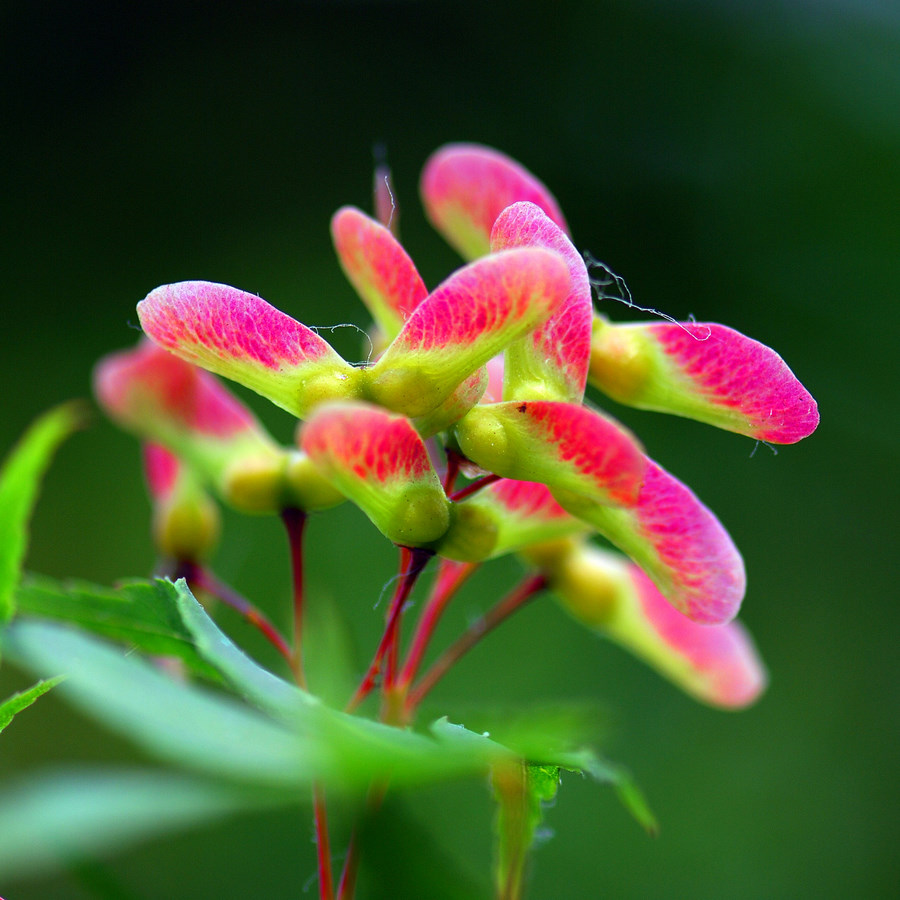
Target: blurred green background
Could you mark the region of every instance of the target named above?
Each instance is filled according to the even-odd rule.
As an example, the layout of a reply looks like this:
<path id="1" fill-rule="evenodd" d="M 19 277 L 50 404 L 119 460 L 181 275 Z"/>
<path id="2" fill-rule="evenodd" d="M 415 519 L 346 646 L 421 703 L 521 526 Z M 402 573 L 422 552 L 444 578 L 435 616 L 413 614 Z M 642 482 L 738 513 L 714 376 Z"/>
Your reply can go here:
<path id="1" fill-rule="evenodd" d="M 658 839 L 645 837 L 607 790 L 570 775 L 545 823 L 556 835 L 534 853 L 531 898 L 893 897 L 900 874 L 895 842 L 898 795 L 896 532 L 895 313 L 900 253 L 900 10 L 892 0 L 488 3 L 443 2 L 5 3 L 0 14 L 3 135 L 3 321 L 1 446 L 6 449 L 36 413 L 63 399 L 87 395 L 93 361 L 136 340 L 134 304 L 159 283 L 201 278 L 234 284 L 317 326 L 366 320 L 329 247 L 328 218 L 341 203 L 370 207 L 373 146 L 384 144 L 393 170 L 402 239 L 431 287 L 458 263 L 425 221 L 417 199 L 417 176 L 429 152 L 450 139 L 494 144 L 525 164 L 552 188 L 567 216 L 576 242 L 625 276 L 638 304 L 730 325 L 778 349 L 819 401 L 823 424 L 812 439 L 773 454 L 753 441 L 678 420 L 614 408 L 660 461 L 694 488 L 728 526 L 746 559 L 750 585 L 743 613 L 771 669 L 771 689 L 755 709 L 731 715 L 702 708 L 616 649 L 583 632 L 549 601 L 533 605 L 472 654 L 435 693 L 434 711 L 463 719 L 478 705 L 547 706 L 573 697 L 601 705 L 607 754 L 630 765 L 662 822 Z M 63 448 L 47 480 L 33 526 L 30 569 L 106 583 L 153 568 L 137 444 L 99 418 Z M 306 812 L 244 818 L 128 851 L 110 861 L 109 874 L 134 897 L 295 897 L 316 868 Z M 365 872 L 370 897 L 480 896 L 489 867 L 490 809 L 484 785 L 465 783 L 403 798 L 377 831 L 396 882 Z M 349 507 L 315 519 L 310 529 L 310 591 L 325 620 L 329 609 L 364 658 L 382 618 L 373 605 L 395 566 L 395 552 Z M 56 761 L 132 759 L 130 748 L 71 713 L 51 695 L 2 735 L 0 778 Z M 283 619 L 289 575 L 278 522 L 230 517 L 216 564 L 219 573 Z M 516 578 L 511 561 L 485 570 L 461 598 L 441 637 L 445 641 Z M 88 897 L 84 877 L 71 874 L 0 886 L 6 900 Z M 274 433 L 287 442 L 294 427 L 287 414 L 248 398 Z M 353 330 L 343 329 L 333 341 L 352 360 L 363 355 Z M 0 696 L 26 683 L 25 675 L 3 669 Z"/>

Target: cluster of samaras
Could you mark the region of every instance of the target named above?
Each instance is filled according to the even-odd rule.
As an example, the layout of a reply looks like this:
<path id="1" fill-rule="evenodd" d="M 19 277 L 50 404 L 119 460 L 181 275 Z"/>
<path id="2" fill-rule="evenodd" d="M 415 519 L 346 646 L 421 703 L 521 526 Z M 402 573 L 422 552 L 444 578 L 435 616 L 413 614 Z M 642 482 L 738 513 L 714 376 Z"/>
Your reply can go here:
<path id="1" fill-rule="evenodd" d="M 751 701 L 763 687 L 764 672 L 750 640 L 734 619 L 746 590 L 742 559 L 722 525 L 689 489 L 647 456 L 632 433 L 583 401 L 587 381 L 623 404 L 685 416 L 769 442 L 792 443 L 810 434 L 819 422 L 815 402 L 774 351 L 722 325 L 689 323 L 614 324 L 594 310 L 588 271 L 554 198 L 534 176 L 498 152 L 474 145 L 450 145 L 435 153 L 425 167 L 420 190 L 430 221 L 469 262 L 430 292 L 389 226 L 351 207 L 341 208 L 332 219 L 332 232 L 339 262 L 371 313 L 377 358 L 368 366 L 350 365 L 319 335 L 254 295 L 218 283 L 188 282 L 157 287 L 137 307 L 148 341 L 101 362 L 96 373 L 97 394 L 111 416 L 149 442 L 147 460 L 161 546 L 176 557 L 193 558 L 206 551 L 214 511 L 206 489 L 242 511 L 322 510 L 349 498 L 394 543 L 463 562 L 481 562 L 513 551 L 546 576 L 549 586 L 574 616 L 637 653 L 685 689 L 707 702 L 734 707 Z M 209 371 L 247 386 L 302 419 L 294 448 L 279 446 Z M 452 490 L 459 469 L 475 479 L 471 489 Z M 621 556 L 592 542 L 595 533 L 623 552 Z"/>

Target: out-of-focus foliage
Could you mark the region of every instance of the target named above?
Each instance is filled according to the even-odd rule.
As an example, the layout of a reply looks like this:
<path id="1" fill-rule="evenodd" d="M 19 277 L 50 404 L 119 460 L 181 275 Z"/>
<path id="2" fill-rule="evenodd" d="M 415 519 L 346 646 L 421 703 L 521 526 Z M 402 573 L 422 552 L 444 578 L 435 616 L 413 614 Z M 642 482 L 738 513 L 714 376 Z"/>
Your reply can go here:
<path id="1" fill-rule="evenodd" d="M 4 406 L 0 445 L 8 448 L 39 410 L 87 391 L 93 361 L 133 339 L 134 304 L 157 284 L 198 277 L 239 285 L 313 325 L 357 321 L 359 308 L 332 255 L 327 222 L 344 202 L 367 207 L 372 173 L 366 149 L 381 141 L 387 146 L 402 237 L 431 288 L 456 262 L 425 225 L 414 190 L 421 160 L 446 140 L 476 140 L 503 148 L 553 186 L 579 244 L 626 277 L 636 302 L 680 318 L 723 321 L 779 349 L 819 402 L 823 424 L 815 441 L 772 454 L 744 439 L 616 408 L 642 436 L 651 455 L 692 486 L 719 513 L 745 555 L 751 580 L 743 612 L 770 664 L 771 688 L 757 709 L 733 717 L 697 707 L 615 649 L 582 632 L 549 603 L 532 605 L 498 640 L 475 651 L 434 696 L 435 713 L 470 706 L 485 682 L 513 708 L 583 693 L 615 710 L 614 757 L 629 760 L 662 824 L 659 840 L 646 840 L 609 797 L 571 774 L 544 822 L 558 836 L 537 849 L 531 893 L 575 898 L 673 896 L 712 898 L 888 896 L 900 875 L 890 839 L 897 797 L 894 532 L 896 442 L 891 432 L 900 178 L 900 17 L 891 2 L 685 2 L 654 0 L 542 4 L 270 2 L 256 6 L 21 3 L 4 12 L 0 39 L 7 163 L 0 174 L 7 237 L 1 249 L 8 307 L 1 363 Z M 100 422 L 61 449 L 36 510 L 27 565 L 33 571 L 103 583 L 152 571 L 148 512 L 135 445 Z M 196 898 L 256 893 L 260 884 L 296 884 L 297 871 L 315 872 L 314 853 L 299 817 L 268 810 L 126 853 L 111 863 L 112 874 L 138 894 Z M 310 522 L 312 615 L 327 652 L 350 658 L 380 630 L 372 584 L 393 574 L 384 540 L 348 506 Z M 448 854 L 441 871 L 486 872 L 492 816 L 482 784 L 432 789 L 372 829 L 389 846 L 403 834 L 426 858 L 436 842 Z M 132 765 L 132 748 L 66 713 L 53 690 L 4 730 L 0 778 L 66 758 Z M 226 520 L 216 567 L 277 619 L 286 615 L 287 565 L 275 522 Z M 493 578 L 476 579 L 446 630 L 451 636 L 516 577 L 512 562 Z M 414 859 L 403 873 L 363 871 L 369 896 L 421 896 Z M 0 887 L 21 900 L 81 897 L 73 876 Z M 347 360 L 367 357 L 355 330 L 328 333 Z M 259 404 L 253 406 L 280 440 L 289 441 L 294 422 Z M 0 698 L 32 684 L 6 667 L 0 671 Z"/>

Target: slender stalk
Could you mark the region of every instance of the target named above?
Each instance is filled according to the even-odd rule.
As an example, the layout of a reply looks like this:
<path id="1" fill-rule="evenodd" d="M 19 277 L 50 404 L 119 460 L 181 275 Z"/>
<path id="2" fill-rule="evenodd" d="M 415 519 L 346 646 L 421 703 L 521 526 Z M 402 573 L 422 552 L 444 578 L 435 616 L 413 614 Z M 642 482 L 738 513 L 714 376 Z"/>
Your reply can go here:
<path id="1" fill-rule="evenodd" d="M 418 577 L 433 554 L 430 550 L 401 547 L 401 574 L 388 610 L 385 630 L 368 670 L 346 708 L 348 712 L 353 711 L 366 698 L 373 688 L 377 677 L 386 658 L 388 665 L 385 676 L 385 687 L 389 688 L 393 684 L 396 667 L 397 643 L 399 632 L 399 625 L 405 605 Z"/>
<path id="2" fill-rule="evenodd" d="M 408 694 L 406 702 L 406 711 L 410 715 L 425 696 L 457 661 L 493 629 L 545 589 L 547 582 L 543 574 L 537 574 L 528 577 L 496 605 L 477 620 L 437 659 Z"/>
<path id="3" fill-rule="evenodd" d="M 461 464 L 463 460 L 459 453 L 451 449 L 447 449 L 446 453 L 447 463 L 447 467 L 443 483 L 444 492 L 449 496 L 452 491 L 459 473 Z"/>
<path id="4" fill-rule="evenodd" d="M 337 900 L 352 900 L 354 893 L 360 855 L 360 844 L 357 831 L 355 828 L 351 835 L 345 860 L 338 887 Z"/>
<path id="5" fill-rule="evenodd" d="M 307 686 L 303 663 L 304 608 L 305 604 L 303 538 L 308 517 L 306 512 L 298 508 L 290 507 L 281 510 L 281 518 L 287 532 L 291 563 L 294 632 L 293 639 L 292 668 L 298 685 L 303 689 Z M 330 842 L 327 817 L 327 808 L 324 789 L 320 783 L 314 781 L 313 789 L 314 823 L 316 837 L 319 890 L 320 900 L 334 900 L 334 883 L 331 862 Z"/>
<path id="6" fill-rule="evenodd" d="M 401 557 L 400 568 L 401 576 L 395 596 L 395 602 L 397 607 L 388 627 L 391 632 L 390 638 L 385 655 L 386 659 L 383 685 L 386 690 L 393 683 L 397 669 L 399 631 L 402 614 L 412 586 L 409 582 L 409 574 L 412 570 L 413 560 L 413 551 L 409 548 L 401 548 Z"/>
<path id="7" fill-rule="evenodd" d="M 369 669 L 346 707 L 347 711 L 353 711 L 368 695 L 373 688 L 382 663 L 386 661 L 383 685 L 383 706 L 381 714 L 382 721 L 390 721 L 395 718 L 390 699 L 394 694 L 399 646 L 399 627 L 403 610 L 419 576 L 433 555 L 432 551 L 415 548 L 400 547 L 400 577 L 388 611 L 385 630 Z M 337 900 L 352 900 L 359 866 L 360 844 L 357 824 L 352 832 L 338 888 Z M 379 808 L 387 790 L 387 782 L 370 785 L 366 806 L 369 813 Z"/>
<path id="8" fill-rule="evenodd" d="M 458 502 L 463 500 L 500 479 L 501 476 L 494 474 L 488 474 L 474 481 L 457 491 L 448 496 L 451 501 Z"/>
<path id="9" fill-rule="evenodd" d="M 216 578 L 211 571 L 196 563 L 181 563 L 176 577 L 184 577 L 188 583 L 221 601 L 239 613 L 263 634 L 294 670 L 294 660 L 291 650 L 286 641 L 271 621 L 249 601 L 228 585 Z"/>
<path id="10" fill-rule="evenodd" d="M 314 805 L 314 816 L 316 837 L 320 900 L 334 900 L 334 891 L 326 808 L 324 790 L 320 784 L 315 784 L 313 789 Z"/>
<path id="11" fill-rule="evenodd" d="M 352 900 L 359 864 L 361 848 L 359 836 L 360 825 L 358 821 L 352 832 L 338 889 L 337 900 Z M 384 780 L 379 780 L 370 785 L 367 795 L 365 806 L 365 817 L 369 817 L 377 813 L 384 801 L 388 788 L 388 782 Z"/>
<path id="12" fill-rule="evenodd" d="M 302 648 L 304 628 L 304 576 L 303 553 L 303 536 L 308 516 L 305 511 L 295 508 L 287 508 L 281 511 L 281 517 L 287 531 L 291 560 L 294 629 L 293 644 L 293 660 L 292 667 L 299 687 L 306 687 Z"/>
<path id="13" fill-rule="evenodd" d="M 428 646 L 440 619 L 447 606 L 461 587 L 478 568 L 479 563 L 463 563 L 442 559 L 431 593 L 415 629 L 409 651 L 403 667 L 397 681 L 398 690 L 405 691 L 415 677 Z"/>

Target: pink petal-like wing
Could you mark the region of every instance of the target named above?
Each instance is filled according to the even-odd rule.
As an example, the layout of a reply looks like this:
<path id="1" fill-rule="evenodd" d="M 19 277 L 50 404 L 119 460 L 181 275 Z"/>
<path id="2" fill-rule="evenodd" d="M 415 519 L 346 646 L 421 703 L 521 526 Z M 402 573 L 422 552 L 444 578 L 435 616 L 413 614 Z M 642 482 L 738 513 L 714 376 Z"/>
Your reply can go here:
<path id="1" fill-rule="evenodd" d="M 228 489 L 228 471 L 236 463 L 268 466 L 274 473 L 283 468 L 283 453 L 247 408 L 229 392 L 216 377 L 144 339 L 134 349 L 110 355 L 99 362 L 94 371 L 94 389 L 99 403 L 116 422 L 139 437 L 164 446 L 187 464 L 195 477 L 201 477 L 216 485 L 230 503 L 235 502 Z M 168 477 L 175 477 L 164 451 L 160 448 L 149 453 L 148 474 L 152 494 L 157 497 Z"/>
<path id="2" fill-rule="evenodd" d="M 208 555 L 218 540 L 220 529 L 219 509 L 205 491 L 193 469 L 163 446 L 153 443 L 143 445 L 144 470 L 154 508 L 152 527 L 155 544 L 160 553 L 175 560 L 196 562 Z"/>
<path id="3" fill-rule="evenodd" d="M 549 401 L 522 402 L 479 405 L 472 410 L 455 426 L 460 447 L 467 458 L 484 469 L 507 478 L 545 483 L 553 490 L 571 491 L 583 496 L 588 504 L 607 503 L 632 505 L 637 501 L 643 480 L 645 459 L 634 437 L 618 424 L 597 412 L 578 405 Z"/>
<path id="4" fill-rule="evenodd" d="M 482 399 L 489 379 L 487 366 L 477 370 L 460 384 L 446 400 L 428 414 L 414 420 L 415 428 L 423 438 L 428 438 L 451 427 Z"/>
<path id="5" fill-rule="evenodd" d="M 629 650 L 695 698 L 713 705 L 729 709 L 744 707 L 756 700 L 766 685 L 765 669 L 747 632 L 738 621 L 717 625 L 703 625 L 692 621 L 671 606 L 648 577 L 637 566 L 614 554 L 583 543 L 566 552 L 549 571 L 551 587 L 574 618 Z"/>
<path id="6" fill-rule="evenodd" d="M 738 612 L 746 588 L 746 577 L 742 559 L 728 534 L 714 515 L 688 488 L 653 461 L 648 458 L 645 479 L 635 506 L 624 509 L 585 503 L 583 498 L 554 492 L 562 506 L 591 524 L 605 537 L 635 561 L 651 578 L 668 601 L 677 609 L 696 622 L 718 624 L 730 621 Z"/>
<path id="7" fill-rule="evenodd" d="M 396 336 L 404 322 L 428 292 L 412 261 L 390 230 L 353 207 L 343 207 L 332 218 L 331 228 L 334 245 L 341 265 L 347 277 L 368 307 L 370 313 L 389 341 Z"/>
<path id="8" fill-rule="evenodd" d="M 367 404 L 357 403 L 325 404 L 316 410 L 300 431 L 301 447 L 320 470 L 340 490 L 363 510 L 384 535 L 396 543 L 405 546 L 420 546 L 438 540 L 449 528 L 449 504 L 422 440 L 408 420 Z"/>
<path id="9" fill-rule="evenodd" d="M 741 708 L 755 701 L 766 686 L 767 678 L 765 668 L 747 631 L 738 620 L 718 625 L 704 625 L 694 622 L 674 609 L 659 592 L 651 580 L 637 566 L 631 565 L 629 574 L 637 602 L 631 616 L 617 616 L 608 625 L 610 635 L 624 644 L 630 644 L 638 653 L 650 657 L 652 643 L 656 644 L 655 663 L 700 699 L 727 708 Z"/>
<path id="10" fill-rule="evenodd" d="M 466 505 L 480 509 L 490 516 L 497 526 L 497 537 L 492 556 L 503 555 L 537 543 L 557 540 L 584 532 L 587 527 L 585 523 L 566 512 L 557 502 L 545 484 L 503 478 L 465 501 Z"/>
<path id="11" fill-rule="evenodd" d="M 618 401 L 636 407 L 681 415 L 772 443 L 793 443 L 813 433 L 819 420 L 816 402 L 774 350 L 730 328 L 718 324 L 668 323 L 613 325 L 598 319 L 594 329 L 590 381 Z"/>
<path id="12" fill-rule="evenodd" d="M 505 208 L 518 201 L 528 201 L 538 205 L 564 232 L 569 231 L 555 198 L 539 180 L 518 163 L 498 151 L 476 144 L 460 143 L 443 146 L 430 157 L 423 171 L 420 188 L 423 203 L 430 221 L 449 243 L 466 259 L 473 259 L 489 253 L 491 230 L 497 218 Z"/>
<path id="13" fill-rule="evenodd" d="M 512 344 L 506 351 L 504 399 L 543 399 L 579 402 L 583 399 L 590 359 L 593 310 L 590 284 L 584 261 L 560 227 L 533 203 L 519 202 L 505 209 L 494 224 L 491 236 L 491 247 L 494 252 L 515 247 L 544 247 L 560 254 L 568 266 L 570 278 L 570 291 L 564 302 L 549 320 L 530 334 Z"/>
<path id="14" fill-rule="evenodd" d="M 100 404 L 117 423 L 154 445 L 146 454 L 148 480 L 153 497 L 162 500 L 179 485 L 189 485 L 200 479 L 213 485 L 226 503 L 248 513 L 272 513 L 291 506 L 309 510 L 327 508 L 344 499 L 299 453 L 279 447 L 255 418 L 214 376 L 144 339 L 135 349 L 111 355 L 100 361 L 94 371 L 95 392 Z"/>
<path id="15" fill-rule="evenodd" d="M 521 248 L 493 254 L 468 265 L 453 274 L 416 308 L 398 336 L 376 363 L 364 372 L 370 397 L 385 407 L 412 417 L 426 415 L 436 408 L 469 376 L 512 342 L 547 320 L 565 299 L 569 290 L 569 277 L 565 262 L 558 254 L 541 248 Z"/>
<path id="16" fill-rule="evenodd" d="M 163 501 L 172 494 L 175 489 L 180 472 L 184 465 L 176 456 L 163 446 L 155 443 L 146 443 L 143 447 L 144 470 L 149 492 L 154 500 Z"/>
<path id="17" fill-rule="evenodd" d="M 242 432 L 257 430 L 260 426 L 251 412 L 213 376 L 162 349 L 145 339 L 136 348 L 107 356 L 98 363 L 94 372 L 94 387 L 99 402 L 110 415 L 120 423 L 144 436 L 152 437 L 156 427 L 176 428 L 205 438 L 227 440 Z"/>
<path id="18" fill-rule="evenodd" d="M 487 386 L 480 402 L 489 403 L 501 403 L 503 399 L 504 363 L 505 354 L 496 356 L 489 360 L 486 366 L 487 376 Z"/>
<path id="19" fill-rule="evenodd" d="M 319 402 L 353 395 L 356 370 L 337 355 L 327 342 L 312 331 L 256 296 L 225 285 L 203 282 L 184 282 L 156 288 L 137 306 L 142 328 L 156 343 L 185 360 L 245 385 L 300 418 Z"/>

